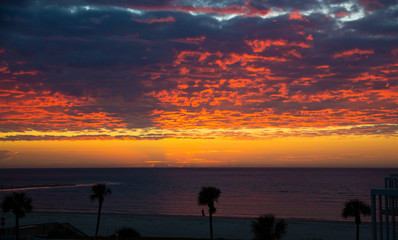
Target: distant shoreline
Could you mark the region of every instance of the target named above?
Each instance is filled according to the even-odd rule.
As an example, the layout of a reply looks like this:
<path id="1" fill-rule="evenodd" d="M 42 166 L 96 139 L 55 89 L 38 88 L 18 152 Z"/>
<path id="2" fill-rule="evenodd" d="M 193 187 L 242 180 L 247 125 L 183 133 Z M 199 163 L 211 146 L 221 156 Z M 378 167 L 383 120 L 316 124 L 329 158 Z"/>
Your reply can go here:
<path id="1" fill-rule="evenodd" d="M 91 186 L 97 183 L 79 183 L 63 184 L 59 183 L 61 184 L 39 184 L 19 185 L 12 185 L 10 186 L 0 185 L 0 192 L 20 191 L 27 190 L 39 189 L 48 188 L 64 188 L 83 187 Z M 106 182 L 106 184 L 112 185 L 117 183 L 110 182 Z"/>
<path id="2" fill-rule="evenodd" d="M 350 167 L 344 166 L 339 167 L 333 166 L 334 167 L 326 166 L 304 166 L 306 167 L 301 166 L 295 167 L 273 166 L 225 166 L 203 167 L 150 167 L 146 166 L 126 167 L 111 166 L 109 167 L 105 166 L 103 167 L 27 167 L 2 167 L 0 170 L 38 170 L 42 169 L 43 170 L 60 169 L 64 170 L 83 169 L 170 169 L 228 169 L 285 169 L 345 169 L 349 170 L 356 169 L 374 169 L 398 171 L 398 167 L 370 167 L 372 166 L 364 167 L 354 166 Z"/>
<path id="3" fill-rule="evenodd" d="M 189 215 L 155 214 L 147 214 L 125 213 L 115 213 L 103 212 L 101 216 L 124 217 L 128 217 L 135 218 L 143 217 L 164 218 L 175 218 L 188 219 L 197 218 L 200 219 L 209 217 L 207 216 L 193 215 Z M 342 220 L 314 219 L 316 218 L 295 218 L 297 217 L 284 218 L 276 216 L 278 218 L 283 219 L 287 221 L 294 222 L 316 222 L 331 223 L 340 224 L 353 223 L 354 219 L 346 219 L 342 218 Z M 69 215 L 67 214 L 74 215 L 93 215 L 98 216 L 96 211 L 91 212 L 67 211 L 49 211 L 45 210 L 43 211 L 38 211 L 34 211 L 34 213 L 41 214 L 64 214 Z M 236 220 L 252 221 L 259 216 L 250 217 L 230 216 L 220 215 L 214 214 L 213 219 Z M 371 221 L 365 221 L 362 218 L 362 224 L 371 224 Z"/>

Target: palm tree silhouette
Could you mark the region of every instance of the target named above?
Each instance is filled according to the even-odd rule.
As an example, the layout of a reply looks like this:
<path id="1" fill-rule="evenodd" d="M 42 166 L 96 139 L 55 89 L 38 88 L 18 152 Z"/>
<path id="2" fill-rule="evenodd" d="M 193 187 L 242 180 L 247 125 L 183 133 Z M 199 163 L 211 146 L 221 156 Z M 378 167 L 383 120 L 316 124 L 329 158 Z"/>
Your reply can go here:
<path id="1" fill-rule="evenodd" d="M 251 227 L 252 227 L 252 231 L 254 234 L 254 240 L 278 240 L 280 239 L 286 234 L 287 226 L 286 222 L 282 219 L 277 222 L 275 216 L 272 214 L 266 214 L 259 217 L 254 221 L 252 222 Z"/>
<path id="2" fill-rule="evenodd" d="M 371 210 L 368 204 L 365 203 L 357 199 L 353 199 L 346 202 L 342 211 L 342 217 L 345 218 L 351 217 L 355 217 L 356 229 L 356 240 L 359 240 L 359 225 L 361 222 L 360 214 L 361 215 L 367 216 L 371 214 Z"/>
<path id="3" fill-rule="evenodd" d="M 97 239 L 98 232 L 99 228 L 101 214 L 102 206 L 104 199 L 105 196 L 112 193 L 110 188 L 108 187 L 104 184 L 97 184 L 92 186 L 92 190 L 93 194 L 90 195 L 90 199 L 93 201 L 97 199 L 98 199 L 99 204 L 98 211 L 97 222 L 96 226 L 95 239 Z"/>
<path id="4" fill-rule="evenodd" d="M 25 195 L 25 193 L 21 192 L 14 192 L 10 195 L 5 196 L 2 202 L 1 209 L 2 207 L 3 212 L 7 212 L 12 211 L 16 218 L 15 225 L 15 234 L 16 240 L 19 240 L 19 219 L 25 217 L 26 213 L 28 213 L 32 211 L 33 207 L 32 202 L 32 198 Z"/>
<path id="5" fill-rule="evenodd" d="M 216 212 L 216 208 L 214 206 L 214 202 L 217 202 L 221 192 L 220 189 L 219 189 L 215 187 L 209 186 L 207 187 L 202 187 L 201 191 L 199 193 L 198 200 L 198 204 L 201 205 L 207 205 L 209 208 L 210 231 L 210 236 L 212 240 L 213 240 L 213 232 L 212 219 L 212 215 Z"/>

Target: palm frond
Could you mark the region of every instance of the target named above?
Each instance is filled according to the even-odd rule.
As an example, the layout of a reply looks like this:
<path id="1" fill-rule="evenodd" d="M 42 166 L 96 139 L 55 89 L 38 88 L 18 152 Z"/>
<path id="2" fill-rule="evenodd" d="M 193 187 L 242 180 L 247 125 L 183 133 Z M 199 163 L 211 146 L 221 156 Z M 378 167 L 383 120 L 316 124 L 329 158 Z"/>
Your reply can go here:
<path id="1" fill-rule="evenodd" d="M 1 205 L 1 207 L 4 212 L 8 212 L 12 211 L 15 216 L 22 218 L 26 215 L 25 214 L 30 212 L 33 210 L 32 199 L 31 197 L 26 196 L 26 194 L 22 192 L 14 192 L 10 195 L 5 196 Z"/>

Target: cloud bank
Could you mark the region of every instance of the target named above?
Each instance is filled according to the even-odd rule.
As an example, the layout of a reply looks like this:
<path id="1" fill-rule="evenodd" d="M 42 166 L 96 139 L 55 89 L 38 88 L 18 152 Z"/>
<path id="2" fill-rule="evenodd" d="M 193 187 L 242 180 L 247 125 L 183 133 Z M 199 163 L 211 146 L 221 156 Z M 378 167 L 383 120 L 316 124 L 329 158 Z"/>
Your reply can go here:
<path id="1" fill-rule="evenodd" d="M 119 139 L 206 138 L 226 137 L 231 138 L 262 138 L 293 134 L 306 136 L 315 135 L 344 134 L 397 136 L 398 115 L 398 4 L 394 1 L 274 1 L 121 1 L 7 1 L 1 6 L 0 27 L 0 141 L 86 139 Z M 76 132 L 73 136 L 53 133 Z"/>

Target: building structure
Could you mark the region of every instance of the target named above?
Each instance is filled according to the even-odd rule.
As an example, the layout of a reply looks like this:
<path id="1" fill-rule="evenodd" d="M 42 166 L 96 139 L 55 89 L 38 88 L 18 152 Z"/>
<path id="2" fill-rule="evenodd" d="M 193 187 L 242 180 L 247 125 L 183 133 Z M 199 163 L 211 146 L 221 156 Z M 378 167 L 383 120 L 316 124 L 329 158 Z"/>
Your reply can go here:
<path id="1" fill-rule="evenodd" d="M 396 216 L 398 213 L 398 174 L 390 174 L 390 176 L 385 178 L 385 188 L 379 189 L 371 189 L 371 203 L 372 225 L 372 240 L 397 240 L 396 223 Z"/>
<path id="2" fill-rule="evenodd" d="M 87 238 L 88 236 L 83 232 L 72 225 L 68 223 L 62 223 L 55 222 L 51 223 L 46 223 L 30 225 L 20 227 L 19 230 L 20 239 L 32 239 L 39 238 L 44 239 L 42 238 L 49 239 L 78 239 Z M 15 228 L 13 227 L 11 228 L 1 229 L 0 236 L 0 240 L 15 240 Z"/>

